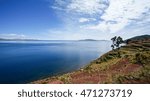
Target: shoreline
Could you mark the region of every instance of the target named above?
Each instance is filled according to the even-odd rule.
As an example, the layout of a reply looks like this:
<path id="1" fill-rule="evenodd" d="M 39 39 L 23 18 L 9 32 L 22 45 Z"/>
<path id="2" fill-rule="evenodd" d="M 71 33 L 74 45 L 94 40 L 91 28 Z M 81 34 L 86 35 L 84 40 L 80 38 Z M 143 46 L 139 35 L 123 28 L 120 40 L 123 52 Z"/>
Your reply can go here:
<path id="1" fill-rule="evenodd" d="M 100 84 L 107 84 L 105 83 L 111 84 L 115 83 L 116 84 L 121 83 L 125 84 L 127 83 L 131 84 L 138 83 L 150 83 L 150 74 L 149 76 L 150 68 L 150 40 L 140 43 L 131 43 L 121 47 L 120 49 L 113 50 L 108 52 L 104 54 L 100 57 L 95 60 L 92 61 L 88 64 L 82 67 L 78 70 L 60 75 L 53 76 L 42 79 L 35 81 L 29 83 L 33 84 Z"/>

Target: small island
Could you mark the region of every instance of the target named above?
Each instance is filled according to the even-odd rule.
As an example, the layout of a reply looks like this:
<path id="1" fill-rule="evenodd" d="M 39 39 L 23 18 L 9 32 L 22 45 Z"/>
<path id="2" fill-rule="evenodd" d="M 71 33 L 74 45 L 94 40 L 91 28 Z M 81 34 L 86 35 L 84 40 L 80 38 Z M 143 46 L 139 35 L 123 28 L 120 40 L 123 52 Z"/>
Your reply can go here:
<path id="1" fill-rule="evenodd" d="M 90 39 L 83 39 L 81 40 L 78 41 L 98 41 L 100 40 Z"/>
<path id="2" fill-rule="evenodd" d="M 150 35 L 142 35 L 144 36 L 139 36 L 123 41 L 127 44 L 122 46 L 118 49 L 114 49 L 98 58 L 79 70 L 69 73 L 61 75 L 50 77 L 32 82 L 30 83 L 35 84 L 144 84 L 142 83 L 146 84 L 150 83 Z"/>

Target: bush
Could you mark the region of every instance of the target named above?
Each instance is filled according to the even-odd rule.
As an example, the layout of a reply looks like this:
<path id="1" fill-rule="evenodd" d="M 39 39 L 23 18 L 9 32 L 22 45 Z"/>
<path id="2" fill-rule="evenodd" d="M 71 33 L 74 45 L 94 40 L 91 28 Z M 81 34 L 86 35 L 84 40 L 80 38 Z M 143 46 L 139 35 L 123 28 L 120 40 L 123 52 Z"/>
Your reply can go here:
<path id="1" fill-rule="evenodd" d="M 70 83 L 70 80 L 71 78 L 69 74 L 64 74 L 66 75 L 63 75 L 57 78 L 60 80 L 64 82 L 65 83 Z"/>
<path id="2" fill-rule="evenodd" d="M 150 54 L 148 52 L 144 52 L 142 53 L 136 53 L 134 59 L 135 57 L 135 63 L 142 64 L 148 64 L 146 63 L 150 62 Z"/>
<path id="3" fill-rule="evenodd" d="M 101 62 L 107 62 L 109 60 L 116 58 L 121 58 L 121 56 L 120 51 L 116 51 L 118 52 L 111 52 L 102 56 L 100 59 Z"/>

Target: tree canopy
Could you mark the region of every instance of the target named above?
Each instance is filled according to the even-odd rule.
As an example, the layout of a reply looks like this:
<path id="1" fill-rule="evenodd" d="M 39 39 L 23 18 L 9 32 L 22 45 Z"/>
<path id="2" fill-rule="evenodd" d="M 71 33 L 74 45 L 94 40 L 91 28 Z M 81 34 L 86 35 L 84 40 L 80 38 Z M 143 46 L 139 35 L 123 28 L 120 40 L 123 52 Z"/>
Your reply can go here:
<path id="1" fill-rule="evenodd" d="M 122 44 L 124 42 L 122 38 L 119 36 L 118 37 L 116 36 L 112 38 L 111 39 L 113 43 L 111 46 L 113 50 L 116 48 L 120 49 L 118 48 L 120 48 L 120 44 Z"/>

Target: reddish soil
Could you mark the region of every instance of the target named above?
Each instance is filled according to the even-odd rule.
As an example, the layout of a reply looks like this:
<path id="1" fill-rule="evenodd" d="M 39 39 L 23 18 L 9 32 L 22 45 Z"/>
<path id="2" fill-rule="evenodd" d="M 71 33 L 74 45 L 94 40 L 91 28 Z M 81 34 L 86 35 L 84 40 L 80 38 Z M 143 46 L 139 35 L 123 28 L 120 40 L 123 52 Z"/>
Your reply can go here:
<path id="1" fill-rule="evenodd" d="M 63 84 L 63 82 L 59 80 L 55 80 L 48 83 L 49 84 Z"/>
<path id="2" fill-rule="evenodd" d="M 128 74 L 135 71 L 139 70 L 142 66 L 138 64 L 131 64 L 128 59 L 123 59 L 121 60 L 117 63 L 113 65 L 109 71 L 109 72 L 116 73 Z"/>
<path id="3" fill-rule="evenodd" d="M 89 73 L 84 71 L 81 71 L 75 72 L 71 74 L 70 73 L 71 80 L 69 81 L 73 84 L 79 84 L 94 83 L 92 84 L 102 83 L 113 76 L 113 75 L 120 74 L 125 74 L 125 75 L 135 71 L 141 70 L 139 69 L 143 66 L 137 64 L 133 64 L 129 63 L 129 60 L 127 59 L 123 59 L 121 60 L 117 63 L 111 66 L 111 68 L 110 66 L 108 70 L 104 71 L 98 71 Z M 55 84 L 61 84 L 65 82 L 59 80 L 55 80 L 48 83 Z"/>
<path id="4" fill-rule="evenodd" d="M 78 74 L 78 76 L 74 75 L 76 76 L 72 75 L 71 83 L 98 83 L 101 81 L 99 80 L 104 80 L 106 77 L 107 76 L 103 74 L 103 75 L 99 73 L 93 72 L 95 73 L 89 73 L 91 74 L 87 73 L 84 73 L 80 72 L 82 73 Z M 84 75 L 85 74 L 87 75 Z"/>

